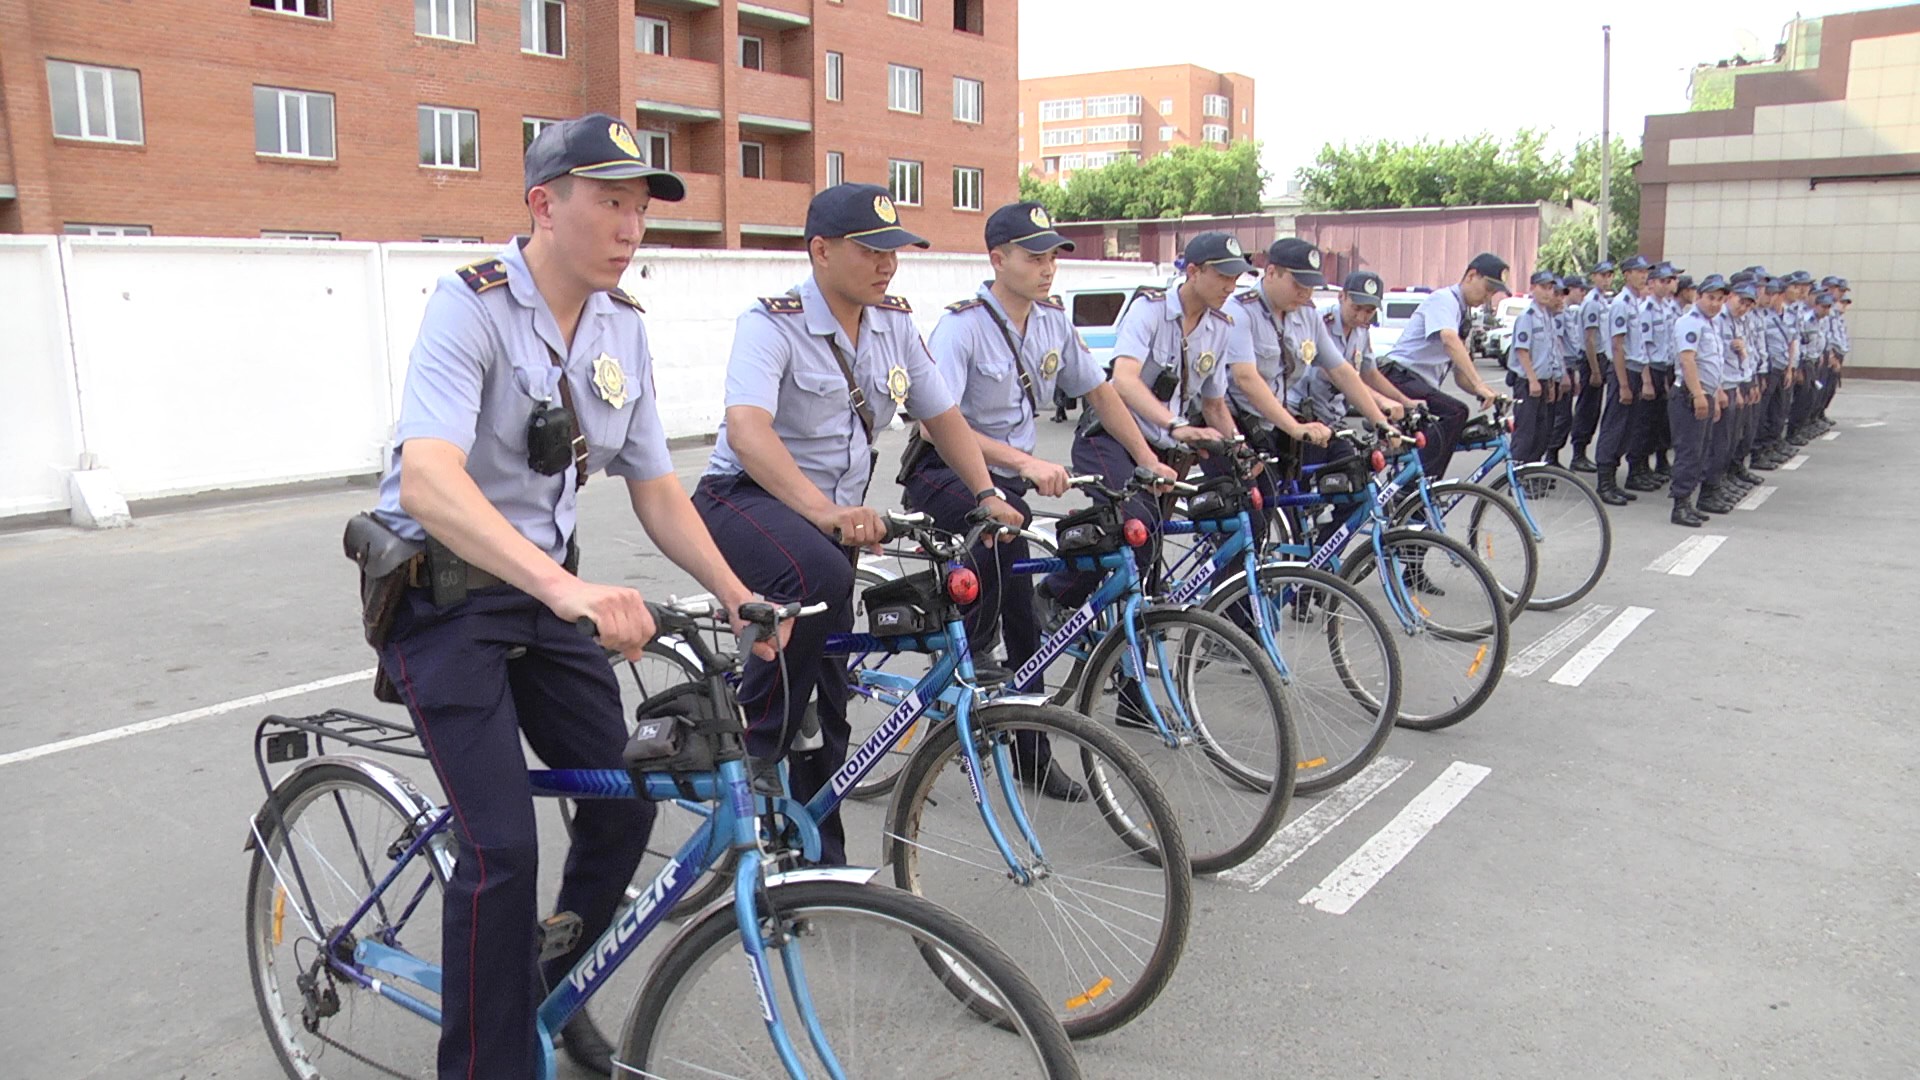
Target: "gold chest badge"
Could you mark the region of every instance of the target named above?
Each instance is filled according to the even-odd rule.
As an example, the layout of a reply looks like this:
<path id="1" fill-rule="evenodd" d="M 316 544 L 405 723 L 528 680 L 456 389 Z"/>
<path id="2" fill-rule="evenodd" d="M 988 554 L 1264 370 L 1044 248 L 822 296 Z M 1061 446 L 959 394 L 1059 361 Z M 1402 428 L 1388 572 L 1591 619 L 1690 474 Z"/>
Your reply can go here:
<path id="1" fill-rule="evenodd" d="M 613 408 L 617 410 L 623 408 L 627 401 L 628 389 L 625 374 L 618 360 L 603 352 L 594 362 L 592 384 L 597 394 Z"/>
<path id="2" fill-rule="evenodd" d="M 1214 353 L 1209 350 L 1201 353 L 1196 363 L 1196 372 L 1203 376 L 1210 374 L 1216 365 L 1217 359 Z"/>
<path id="3" fill-rule="evenodd" d="M 894 366 L 889 369 L 887 380 L 887 389 L 897 408 L 905 405 L 911 385 L 911 380 L 905 368 L 901 366 Z"/>
<path id="4" fill-rule="evenodd" d="M 1317 355 L 1317 344 L 1313 339 L 1308 339 L 1300 344 L 1299 352 L 1304 365 L 1311 366 Z"/>

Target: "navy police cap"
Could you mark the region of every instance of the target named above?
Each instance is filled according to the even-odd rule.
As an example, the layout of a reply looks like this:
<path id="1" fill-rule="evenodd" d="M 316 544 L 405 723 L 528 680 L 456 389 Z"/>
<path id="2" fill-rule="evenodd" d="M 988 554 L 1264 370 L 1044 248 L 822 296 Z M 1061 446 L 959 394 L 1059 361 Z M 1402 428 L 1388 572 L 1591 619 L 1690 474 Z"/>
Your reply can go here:
<path id="1" fill-rule="evenodd" d="M 1205 265 L 1219 272 L 1235 278 L 1254 270 L 1237 238 L 1227 232 L 1209 231 L 1198 234 L 1188 241 L 1183 252 L 1183 263 L 1187 266 Z"/>
<path id="2" fill-rule="evenodd" d="M 1512 292 L 1503 279 L 1509 263 L 1492 253 L 1483 252 L 1472 259 L 1466 269 L 1471 272 L 1476 272 L 1488 280 L 1491 285 L 1504 292 Z"/>
<path id="3" fill-rule="evenodd" d="M 1704 294 L 1714 292 L 1725 292 L 1730 291 L 1729 282 L 1720 274 L 1711 274 L 1699 283 L 1699 291 Z"/>
<path id="4" fill-rule="evenodd" d="M 1560 285 L 1560 278 L 1550 271 L 1540 270 L 1530 276 L 1530 285 L 1548 285 L 1558 289 Z"/>
<path id="5" fill-rule="evenodd" d="M 1752 300 L 1757 299 L 1757 290 L 1755 284 L 1749 280 L 1735 285 L 1732 290 L 1733 295 Z"/>
<path id="6" fill-rule="evenodd" d="M 990 216 L 985 225 L 985 243 L 989 251 L 1009 243 L 1016 244 L 1031 252 L 1043 253 L 1059 249 L 1074 251 L 1075 245 L 1055 230 L 1053 221 L 1047 210 L 1039 202 L 1025 201 L 1001 207 Z"/>
<path id="7" fill-rule="evenodd" d="M 1576 273 L 1563 276 L 1562 281 L 1563 289 L 1586 289 L 1590 287 L 1589 280 L 1584 276 Z"/>
<path id="8" fill-rule="evenodd" d="M 1828 292 L 1823 290 L 1816 293 L 1813 298 L 1813 302 L 1818 306 L 1830 306 L 1834 303 L 1832 295 Z"/>
<path id="9" fill-rule="evenodd" d="M 1771 277 L 1766 280 L 1765 287 L 1766 291 L 1770 294 L 1780 294 L 1785 292 L 1788 287 L 1788 283 L 1785 278 L 1777 277 Z"/>
<path id="10" fill-rule="evenodd" d="M 1790 285 L 1812 285 L 1814 280 L 1810 273 L 1804 270 L 1797 270 L 1792 272 L 1787 276 L 1787 280 Z"/>
<path id="11" fill-rule="evenodd" d="M 1384 292 L 1384 281 L 1378 274 L 1364 270 L 1357 270 L 1348 274 L 1343 283 L 1343 288 L 1346 294 L 1353 302 L 1362 306 L 1377 307 L 1381 304 Z"/>
<path id="12" fill-rule="evenodd" d="M 1311 287 L 1316 287 L 1326 284 L 1322 267 L 1322 253 L 1314 244 L 1296 237 L 1276 239 L 1267 251 L 1268 264 L 1289 271 L 1298 283 Z"/>
<path id="13" fill-rule="evenodd" d="M 1629 257 L 1620 263 L 1618 269 L 1624 271 L 1648 270 L 1652 266 L 1644 256 L 1637 254 Z"/>
<path id="14" fill-rule="evenodd" d="M 1616 268 L 1615 264 L 1610 260 L 1602 260 L 1592 268 L 1590 273 L 1594 275 L 1610 274 L 1615 272 Z"/>
<path id="15" fill-rule="evenodd" d="M 1684 291 L 1691 289 L 1696 288 L 1696 284 L 1693 278 L 1688 275 L 1680 275 L 1676 282 L 1676 292 Z"/>
<path id="16" fill-rule="evenodd" d="M 824 189 L 813 197 L 809 205 L 805 228 L 805 238 L 809 243 L 814 237 L 851 239 L 868 248 L 885 251 L 910 245 L 925 248 L 931 246 L 928 241 L 899 226 L 897 211 L 886 189 L 872 184 L 844 183 Z"/>
<path id="17" fill-rule="evenodd" d="M 677 202 L 685 197 L 684 181 L 667 170 L 654 168 L 642 158 L 631 130 L 624 123 L 605 114 L 596 113 L 547 125 L 529 144 L 524 155 L 524 175 L 526 191 L 566 175 L 605 180 L 646 178 L 652 199 Z"/>

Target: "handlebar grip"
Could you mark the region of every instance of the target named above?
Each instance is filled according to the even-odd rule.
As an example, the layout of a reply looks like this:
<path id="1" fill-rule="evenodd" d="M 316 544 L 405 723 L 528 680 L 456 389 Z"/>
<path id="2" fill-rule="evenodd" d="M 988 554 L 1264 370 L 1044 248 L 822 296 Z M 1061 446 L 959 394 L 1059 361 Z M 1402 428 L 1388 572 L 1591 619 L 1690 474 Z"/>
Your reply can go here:
<path id="1" fill-rule="evenodd" d="M 584 635 L 590 638 L 598 638 L 599 634 L 596 622 L 589 616 L 582 616 L 575 621 L 576 628 Z"/>

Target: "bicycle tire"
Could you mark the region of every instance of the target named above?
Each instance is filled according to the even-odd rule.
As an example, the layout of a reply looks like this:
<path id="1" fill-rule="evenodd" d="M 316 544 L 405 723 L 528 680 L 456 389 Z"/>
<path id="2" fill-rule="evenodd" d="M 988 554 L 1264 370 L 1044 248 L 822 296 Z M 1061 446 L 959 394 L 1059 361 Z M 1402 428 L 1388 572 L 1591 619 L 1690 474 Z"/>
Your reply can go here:
<path id="1" fill-rule="evenodd" d="M 1206 634 L 1230 663 L 1218 664 L 1223 672 L 1245 676 L 1247 703 L 1235 714 L 1225 709 L 1203 713 L 1189 707 L 1186 718 L 1199 730 L 1192 744 L 1170 749 L 1156 731 L 1129 729 L 1122 741 L 1133 747 L 1172 799 L 1195 873 L 1216 873 L 1240 864 L 1257 852 L 1279 827 L 1293 793 L 1295 769 L 1278 767 L 1298 760 L 1293 728 L 1278 674 L 1260 646 L 1222 616 L 1192 608 L 1150 607 L 1142 610 L 1139 634 L 1150 664 L 1158 664 L 1167 638 L 1180 633 L 1172 664 L 1182 681 L 1180 700 L 1193 702 L 1192 678 L 1206 658 L 1183 655 L 1201 643 L 1195 635 Z M 1078 678 L 1075 710 L 1099 722 L 1118 713 L 1103 702 L 1111 685 L 1117 692 L 1116 670 L 1127 653 L 1124 628 L 1116 627 L 1095 646 Z M 1237 720 L 1260 745 L 1241 752 L 1243 757 L 1258 754 L 1264 761 L 1244 762 L 1227 753 L 1227 740 L 1215 730 Z M 1241 822 L 1195 820 L 1201 809 L 1193 804 L 1202 797 L 1218 806 L 1224 797 L 1237 797 Z M 1166 674 L 1142 682 L 1166 689 Z M 1207 762 L 1204 770 L 1192 765 L 1196 756 Z"/>
<path id="2" fill-rule="evenodd" d="M 1458 479 L 1436 481 L 1430 486 L 1431 498 L 1450 502 L 1438 531 L 1464 543 L 1492 573 L 1507 603 L 1509 619 L 1518 618 L 1528 607 L 1538 581 L 1539 553 L 1530 527 L 1509 498 L 1488 487 Z M 1427 503 L 1415 491 L 1396 505 L 1392 522 L 1393 528 L 1433 527 L 1426 519 Z M 1461 501 L 1471 501 L 1471 508 L 1459 506 Z M 1464 509 L 1465 529 L 1458 517 Z"/>
<path id="3" fill-rule="evenodd" d="M 999 851 L 982 837 L 984 827 L 962 779 L 949 781 L 957 790 L 934 791 L 961 761 L 958 726 L 944 725 L 926 740 L 902 771 L 883 846 L 896 886 L 932 899 L 981 928 L 1022 962 L 1073 1039 L 1111 1032 L 1138 1017 L 1165 990 L 1186 944 L 1192 911 L 1191 868 L 1173 807 L 1141 759 L 1124 742 L 1080 715 L 1054 706 L 1002 702 L 975 709 L 969 723 L 982 750 L 997 742 L 1011 746 L 1019 730 L 1048 736 L 1056 763 L 1074 742 L 1087 796 L 1079 803 L 1045 798 L 1021 784 L 1020 806 L 1048 860 L 1043 871 L 1024 884 L 1015 881 Z M 1015 850 L 1026 852 L 995 778 L 983 775 L 980 786 Z M 946 853 L 939 846 L 948 829 L 961 835 Z M 1148 909 L 1152 896 L 1160 899 L 1157 926 Z M 1141 959 L 1137 942 L 1151 939 L 1151 950 Z M 1084 853 L 1084 860 L 1069 869 L 1065 857 Z M 1125 969 L 1129 961 L 1140 961 L 1138 972 Z"/>
<path id="4" fill-rule="evenodd" d="M 1257 580 L 1278 645 L 1283 632 L 1302 622 L 1298 614 L 1304 606 L 1307 619 L 1319 619 L 1324 629 L 1321 635 L 1304 634 L 1299 648 L 1280 651 L 1290 676 L 1283 679 L 1298 746 L 1294 794 L 1313 794 L 1333 788 L 1361 771 L 1380 753 L 1398 718 L 1403 676 L 1397 642 L 1376 608 L 1349 582 L 1333 574 L 1298 563 L 1267 563 L 1258 567 Z M 1216 585 L 1201 609 L 1228 617 L 1241 626 L 1248 589 L 1245 573 L 1238 573 Z M 1336 685 L 1324 685 L 1311 637 L 1322 637 Z"/>
<path id="5" fill-rule="evenodd" d="M 774 928 L 805 955 L 807 991 L 823 1013 L 838 1007 L 884 1028 L 832 1048 L 849 1075 L 983 1075 L 1073 1080 L 1081 1076 L 1067 1034 L 1033 984 L 998 946 L 966 922 L 920 896 L 874 885 L 835 881 L 778 883 L 758 894 L 780 917 Z M 664 1080 L 722 1075 L 787 1078 L 762 1025 L 759 1000 L 742 986 L 736 962 L 741 953 L 737 914 L 731 907 L 719 907 L 687 926 L 656 960 L 627 1019 L 615 1067 Z M 883 974 L 912 982 L 911 993 L 951 1019 L 934 1032 L 931 1025 L 891 1021 L 885 1007 L 903 1005 L 904 995 L 887 995 L 872 979 L 856 981 L 845 995 L 819 993 L 815 983 L 833 957 L 825 926 L 833 916 L 857 916 L 872 926 L 905 931 L 898 953 L 875 957 Z M 778 985 L 763 988 L 769 994 L 789 993 L 781 1014 L 799 1052 L 812 1058 L 805 1031 L 791 1003 L 789 984 L 779 979 L 781 946 L 768 946 Z M 1011 1040 L 1021 1040 L 1030 1054 L 1015 1054 L 1023 1069 L 1004 1062 L 984 1066 L 966 1053 Z M 727 1055 L 726 1072 L 673 1058 L 708 1053 Z M 721 965 L 720 986 L 699 994 L 698 979 Z M 882 1008 L 871 1012 L 852 1000 L 855 990 L 876 995 Z M 852 1052 L 889 1055 L 890 1068 L 848 1058 Z M 869 932 L 860 950 L 864 957 L 883 951 Z M 915 1044 L 914 1040 L 947 1037 L 955 1043 L 937 1048 Z M 842 1028 L 823 1014 L 822 1027 L 829 1039 Z M 937 988 L 920 984 L 914 972 L 926 973 Z M 764 909 L 757 921 L 764 928 L 774 920 Z"/>
<path id="6" fill-rule="evenodd" d="M 1451 579 L 1464 590 L 1470 589 L 1475 602 L 1464 605 L 1474 613 L 1450 626 L 1433 620 L 1432 611 L 1421 603 L 1425 624 L 1418 627 L 1401 626 L 1406 641 L 1401 649 L 1404 688 L 1397 725 L 1417 730 L 1436 730 L 1457 724 L 1475 712 L 1490 698 L 1504 671 L 1510 644 L 1510 625 L 1504 600 L 1491 572 L 1459 541 L 1430 529 L 1388 529 L 1380 540 L 1387 549 L 1425 548 L 1430 550 L 1416 558 L 1427 575 L 1436 572 L 1428 560 L 1434 548 L 1445 554 L 1444 566 L 1459 572 Z M 1408 701 L 1422 685 L 1422 674 L 1440 668 L 1443 649 L 1448 669 L 1459 667 L 1456 653 L 1447 646 L 1464 645 L 1472 657 L 1465 669 L 1469 681 L 1484 669 L 1488 674 L 1464 694 L 1444 688 L 1445 706 L 1428 712 L 1410 713 Z M 1352 550 L 1342 564 L 1340 577 L 1357 584 L 1378 563 L 1373 544 L 1367 542 Z M 1423 645 L 1423 656 L 1435 661 L 1431 668 L 1408 658 L 1408 642 Z M 1392 598 L 1395 585 L 1382 580 L 1381 587 L 1389 592 L 1388 610 L 1395 610 Z M 1419 604 L 1419 596 L 1410 590 L 1406 599 Z"/>
<path id="7" fill-rule="evenodd" d="M 1553 481 L 1548 499 L 1564 490 L 1570 493 L 1565 513 L 1550 514 L 1541 496 L 1522 494 L 1527 500 L 1527 514 L 1538 528 L 1542 559 L 1540 580 L 1528 605 L 1531 610 L 1559 610 L 1587 596 L 1603 577 L 1610 562 L 1612 542 L 1610 514 L 1595 490 L 1574 472 L 1546 463 L 1534 463 L 1515 467 L 1520 478 L 1539 478 Z M 1590 531 L 1598 538 L 1591 559 L 1582 554 L 1591 542 L 1580 539 L 1577 534 L 1588 530 L 1576 520 L 1590 514 L 1593 522 Z M 1551 569 L 1561 563 L 1547 556 L 1559 551 L 1571 551 L 1565 563 L 1571 574 L 1562 586 L 1562 577 Z M 1499 492 L 1508 487 L 1508 474 L 1502 469 L 1487 480 L 1488 486 Z M 1567 528 L 1552 527 L 1562 521 L 1570 521 Z"/>
<path id="8" fill-rule="evenodd" d="M 286 979 L 278 962 L 290 923 L 297 936 L 305 926 L 305 914 L 269 866 L 285 850 L 282 826 L 299 837 L 304 813 L 330 792 L 343 820 L 348 820 L 344 795 L 356 792 L 393 815 L 393 825 L 379 830 L 363 824 L 349 835 L 365 834 L 372 843 L 360 851 L 362 867 L 375 867 L 364 893 L 354 896 L 359 884 L 348 890 L 333 925 L 350 915 L 385 870 L 386 846 L 399 840 L 418 813 L 351 765 L 320 763 L 293 775 L 272 793 L 257 819 L 261 825 L 248 875 L 245 921 L 249 970 L 256 1003 L 278 1061 L 293 1080 L 339 1080 L 344 1077 L 431 1074 L 436 1053 L 436 1040 L 422 1037 L 421 1021 L 396 1004 L 380 1000 L 348 979 L 325 976 L 326 990 L 334 995 L 337 1011 L 321 1019 L 326 1032 L 307 1032 L 302 1020 L 303 995 L 296 993 L 289 1012 L 282 992 L 297 988 L 301 973 L 299 936 L 284 950 L 293 960 Z M 399 921 L 413 927 L 412 915 L 424 914 L 407 951 L 436 962 L 439 957 L 441 901 L 446 882 L 445 868 L 430 852 L 422 852 L 402 875 L 410 883 L 388 890 L 387 897 L 409 896 L 411 887 L 419 888 L 418 903 Z M 387 1039 L 342 1041 L 336 1025 L 379 1024 L 389 1019 L 395 1034 Z M 299 860 L 308 889 L 327 892 L 326 874 L 339 869 L 321 855 Z M 388 925 L 386 908 L 378 906 L 364 917 L 362 926 Z M 321 934 L 333 928 L 323 910 Z M 312 856 L 317 845 L 309 839 L 306 855 Z M 310 1050 L 302 1037 L 309 1036 L 318 1050 Z M 411 985 L 408 989 L 430 999 L 431 995 Z M 416 865 L 424 876 L 412 878 Z"/>

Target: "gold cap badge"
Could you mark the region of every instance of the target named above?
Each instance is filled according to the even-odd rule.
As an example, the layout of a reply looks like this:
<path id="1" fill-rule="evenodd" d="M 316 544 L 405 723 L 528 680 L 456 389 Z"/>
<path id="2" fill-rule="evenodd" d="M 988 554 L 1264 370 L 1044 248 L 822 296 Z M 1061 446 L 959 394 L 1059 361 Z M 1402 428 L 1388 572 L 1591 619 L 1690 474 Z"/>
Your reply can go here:
<path id="1" fill-rule="evenodd" d="M 640 154 L 634 138 L 624 125 L 618 122 L 609 124 L 608 135 L 610 139 L 616 146 L 630 157 L 638 158 Z"/>
<path id="2" fill-rule="evenodd" d="M 897 224 L 897 213 L 890 199 L 882 194 L 874 197 L 873 205 L 876 216 L 887 225 Z"/>

